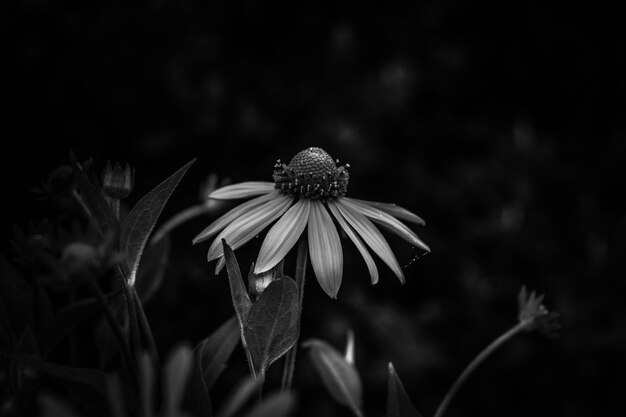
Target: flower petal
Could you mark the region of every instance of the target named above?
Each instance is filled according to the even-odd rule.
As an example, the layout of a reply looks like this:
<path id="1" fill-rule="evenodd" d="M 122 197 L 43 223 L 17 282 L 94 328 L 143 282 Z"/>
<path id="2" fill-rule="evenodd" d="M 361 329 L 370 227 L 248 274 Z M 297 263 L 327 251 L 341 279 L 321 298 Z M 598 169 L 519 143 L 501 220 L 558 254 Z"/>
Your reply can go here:
<path id="1" fill-rule="evenodd" d="M 342 281 L 343 263 L 343 256 L 340 238 L 332 219 L 322 202 L 318 201 L 312 201 L 308 225 L 308 237 L 310 257 L 312 266 L 319 283 L 325 292 L 332 298 L 336 298 Z"/>
<path id="2" fill-rule="evenodd" d="M 367 204 L 361 203 L 349 198 L 344 197 L 340 199 L 342 205 L 360 213 L 375 222 L 380 224 L 415 246 L 419 247 L 425 251 L 430 252 L 430 248 L 410 229 L 392 216 L 381 210 L 372 207 Z"/>
<path id="3" fill-rule="evenodd" d="M 196 244 L 211 238 L 211 237 L 237 219 L 243 214 L 259 206 L 269 200 L 277 197 L 279 194 L 278 190 L 273 191 L 260 196 L 235 207 L 228 212 L 217 219 L 206 228 L 193 239 L 192 243 Z"/>
<path id="4" fill-rule="evenodd" d="M 234 250 L 246 243 L 257 235 L 265 228 L 279 217 L 288 209 L 294 198 L 287 196 L 279 196 L 274 199 L 267 202 L 255 209 L 242 214 L 239 218 L 235 220 L 218 235 L 210 246 L 207 256 L 209 262 L 223 255 L 223 246 L 221 241 L 223 237 L 232 249 Z"/>
<path id="5" fill-rule="evenodd" d="M 275 189 L 275 184 L 272 182 L 243 182 L 222 187 L 214 191 L 208 195 L 208 198 L 217 199 L 237 199 L 246 198 L 268 193 Z"/>
<path id="6" fill-rule="evenodd" d="M 297 203 L 288 210 L 274 226 L 270 229 L 265 238 L 262 245 L 255 264 L 254 273 L 258 274 L 269 270 L 281 261 L 298 240 L 308 221 L 311 205 L 309 199 L 300 199 Z"/>
<path id="7" fill-rule="evenodd" d="M 328 201 L 327 205 L 331 212 L 337 220 L 340 225 L 358 249 L 368 268 L 370 274 L 372 286 L 378 282 L 378 271 L 375 263 L 365 245 L 353 229 L 346 221 L 339 211 L 340 210 L 336 207 L 337 203 L 333 201 Z"/>
<path id="8" fill-rule="evenodd" d="M 345 198 L 337 200 L 336 206 L 341 214 L 356 231 L 370 248 L 381 258 L 398 277 L 403 284 L 405 281 L 404 276 L 399 264 L 388 243 L 379 231 L 369 219 L 349 205 L 345 204 Z"/>
<path id="9" fill-rule="evenodd" d="M 395 204 L 369 201 L 350 198 L 354 202 L 360 204 L 364 204 L 369 206 L 374 209 L 378 209 L 383 211 L 389 214 L 394 217 L 410 222 L 423 226 L 427 223 L 419 216 L 402 207 Z"/>

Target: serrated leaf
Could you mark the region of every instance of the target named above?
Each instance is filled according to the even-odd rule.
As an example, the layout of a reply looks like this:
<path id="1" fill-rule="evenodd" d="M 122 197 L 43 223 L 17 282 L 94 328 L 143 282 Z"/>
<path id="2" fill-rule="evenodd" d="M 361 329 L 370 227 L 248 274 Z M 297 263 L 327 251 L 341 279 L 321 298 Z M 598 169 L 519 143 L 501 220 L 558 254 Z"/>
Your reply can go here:
<path id="1" fill-rule="evenodd" d="M 246 417 L 284 417 L 289 415 L 295 407 L 297 398 L 293 392 L 287 391 L 276 393 L 263 400 L 263 402 L 259 404 L 244 416 Z"/>
<path id="2" fill-rule="evenodd" d="M 139 200 L 127 216 L 122 227 L 120 242 L 121 247 L 125 255 L 128 276 L 128 285 L 134 286 L 139 263 L 143 250 L 151 232 L 163 208 L 174 190 L 191 165 L 196 161 L 193 159 L 157 186 L 151 191 Z"/>
<path id="3" fill-rule="evenodd" d="M 303 346 L 309 349 L 310 356 L 314 366 L 320 376 L 325 387 L 333 399 L 339 403 L 346 406 L 358 417 L 362 417 L 362 405 L 363 401 L 362 394 L 362 386 L 360 377 L 354 366 L 348 362 L 340 352 L 324 341 L 317 339 L 310 339 L 303 343 Z"/>
<path id="4" fill-rule="evenodd" d="M 389 364 L 389 369 L 387 393 L 387 417 L 422 417 L 420 413 L 416 410 L 407 394 L 405 389 L 391 362 Z"/>
<path id="5" fill-rule="evenodd" d="M 47 321 L 45 326 L 41 328 L 37 334 L 37 339 L 42 347 L 42 351 L 45 355 L 51 351 L 54 347 L 78 325 L 87 320 L 101 308 L 99 302 L 94 298 L 91 298 L 79 301 L 67 307 L 60 310 L 52 317 Z M 113 299 L 121 294 L 121 289 L 105 296 L 108 300 Z"/>
<path id="6" fill-rule="evenodd" d="M 298 321 L 299 302 L 297 285 L 290 277 L 284 277 L 271 282 L 250 309 L 247 322 L 244 331 L 244 336 L 252 357 L 254 368 L 258 374 L 263 375 L 269 366 L 288 351 L 296 342 L 299 334 Z"/>
<path id="7" fill-rule="evenodd" d="M 102 233 L 109 231 L 113 231 L 116 236 L 119 232 L 119 222 L 108 203 L 107 203 L 99 189 L 94 185 L 90 181 L 79 166 L 73 153 L 70 156 L 77 187 L 79 189 L 82 201 L 89 214 Z"/>
<path id="8" fill-rule="evenodd" d="M 239 340 L 240 332 L 236 318 L 232 317 L 223 324 L 214 332 L 208 337 L 199 343 L 194 350 L 194 362 L 190 380 L 188 386 L 186 398 L 186 409 L 196 416 L 210 417 L 212 414 L 212 406 L 209 392 L 217 379 L 225 368 L 225 363 L 231 355 Z"/>
<path id="9" fill-rule="evenodd" d="M 252 304 L 245 286 L 237 260 L 230 246 L 222 239 L 227 270 L 227 271 L 233 304 L 242 334 L 243 337 L 245 325 L 247 322 L 250 309 Z"/>
<path id="10" fill-rule="evenodd" d="M 136 291 L 142 303 L 145 304 L 152 299 L 152 297 L 161 286 L 169 260 L 169 254 L 171 243 L 170 237 L 167 235 L 155 243 L 148 245 L 142 257 L 142 263 L 137 272 Z"/>

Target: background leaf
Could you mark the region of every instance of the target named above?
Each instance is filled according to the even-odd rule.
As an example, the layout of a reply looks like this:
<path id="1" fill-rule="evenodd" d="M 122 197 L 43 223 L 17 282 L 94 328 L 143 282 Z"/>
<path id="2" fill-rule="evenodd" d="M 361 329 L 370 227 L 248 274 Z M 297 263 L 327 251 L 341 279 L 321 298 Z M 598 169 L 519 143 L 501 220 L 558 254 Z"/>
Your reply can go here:
<path id="1" fill-rule="evenodd" d="M 289 350 L 295 343 L 299 334 L 298 321 L 298 287 L 290 277 L 284 277 L 271 282 L 256 302 L 252 305 L 244 331 L 244 336 L 250 350 L 256 371 L 262 375 L 269 366 Z"/>
<path id="2" fill-rule="evenodd" d="M 251 411 L 246 414 L 245 417 L 284 417 L 289 415 L 295 407 L 297 399 L 296 395 L 290 391 L 285 391 L 273 394 L 264 399 L 263 402 L 254 407 Z"/>
<path id="3" fill-rule="evenodd" d="M 341 353 L 324 341 L 316 339 L 310 339 L 303 343 L 303 346 L 310 348 L 310 356 L 314 366 L 321 378 L 327 390 L 333 399 L 351 409 L 356 416 L 362 417 L 362 386 L 360 377 L 354 366 L 347 362 Z"/>
<path id="4" fill-rule="evenodd" d="M 186 342 L 174 347 L 166 362 L 164 368 L 163 394 L 164 400 L 164 416 L 169 417 L 177 416 L 180 410 L 189 378 L 189 372 L 191 369 L 193 355 L 191 349 Z"/>
<path id="5" fill-rule="evenodd" d="M 420 413 L 416 410 L 407 394 L 403 384 L 396 372 L 392 363 L 390 361 L 389 366 L 388 384 L 387 395 L 387 413 L 386 417 L 422 417 Z"/>
<path id="6" fill-rule="evenodd" d="M 218 328 L 215 332 L 198 344 L 194 350 L 194 361 L 186 396 L 186 410 L 197 416 L 208 417 L 212 416 L 212 406 L 209 392 L 212 387 L 219 376 L 225 368 L 225 364 L 237 344 L 240 336 L 240 332 L 236 318 L 232 317 Z"/>
<path id="7" fill-rule="evenodd" d="M 188 169 L 196 161 L 193 159 L 157 186 L 151 191 L 139 200 L 127 216 L 123 225 L 120 239 L 121 247 L 125 254 L 128 276 L 128 282 L 131 287 L 135 284 L 137 270 L 142 253 L 149 236 L 164 206 L 167 202 L 172 193 Z"/>

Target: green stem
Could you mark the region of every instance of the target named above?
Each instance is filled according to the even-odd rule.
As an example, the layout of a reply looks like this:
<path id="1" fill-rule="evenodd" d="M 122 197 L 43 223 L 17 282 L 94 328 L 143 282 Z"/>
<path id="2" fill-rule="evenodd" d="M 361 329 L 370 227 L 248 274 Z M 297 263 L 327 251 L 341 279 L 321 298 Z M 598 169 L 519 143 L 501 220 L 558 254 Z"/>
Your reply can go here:
<path id="1" fill-rule="evenodd" d="M 299 296 L 298 309 L 298 336 L 293 346 L 286 355 L 281 386 L 282 390 L 290 390 L 292 383 L 295 365 L 296 355 L 298 344 L 301 317 L 302 313 L 304 288 L 306 269 L 308 258 L 308 243 L 307 239 L 304 235 L 299 241 L 296 265 L 295 278 L 298 289 Z"/>
<path id="2" fill-rule="evenodd" d="M 142 352 L 139 334 L 139 329 L 137 315 L 137 311 L 134 297 L 131 293 L 135 290 L 127 285 L 126 281 L 122 283 L 124 293 L 124 297 L 126 301 L 129 318 L 130 326 L 130 337 L 135 358 L 139 358 Z"/>
<path id="3" fill-rule="evenodd" d="M 136 306 L 137 316 L 142 333 L 147 342 L 149 351 L 153 361 L 155 361 L 155 363 L 159 363 L 159 359 L 158 352 L 152 331 L 148 320 L 144 310 L 137 292 L 134 287 L 131 290 L 131 292 Z"/>
<path id="4" fill-rule="evenodd" d="M 435 417 L 441 417 L 444 413 L 460 388 L 467 379 L 478 366 L 492 353 L 499 347 L 518 333 L 525 329 L 528 323 L 521 322 L 508 330 L 495 340 L 476 356 L 457 379 L 452 386 L 439 406 L 434 416 Z"/>
<path id="5" fill-rule="evenodd" d="M 129 373 L 136 383 L 136 367 L 125 339 L 121 328 L 119 324 L 116 320 L 111 309 L 106 300 L 102 291 L 96 281 L 91 282 L 91 287 L 104 313 L 106 319 L 117 341 L 121 351 L 124 362 Z"/>

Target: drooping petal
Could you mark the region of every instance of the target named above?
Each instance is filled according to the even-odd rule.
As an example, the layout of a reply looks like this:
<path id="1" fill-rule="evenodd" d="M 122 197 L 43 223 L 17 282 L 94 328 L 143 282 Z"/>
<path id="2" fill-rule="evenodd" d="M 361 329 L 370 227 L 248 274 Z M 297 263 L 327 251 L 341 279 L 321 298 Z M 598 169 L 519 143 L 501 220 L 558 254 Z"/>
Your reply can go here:
<path id="1" fill-rule="evenodd" d="M 288 196 L 279 196 L 274 199 L 267 202 L 255 209 L 242 214 L 239 218 L 235 220 L 218 235 L 210 246 L 207 256 L 209 262 L 223 255 L 223 246 L 221 241 L 223 237 L 230 247 L 234 250 L 246 243 L 257 235 L 265 228 L 279 217 L 285 213 L 294 199 Z"/>
<path id="2" fill-rule="evenodd" d="M 410 222 L 423 226 L 427 223 L 419 216 L 404 208 L 395 204 L 389 203 L 376 202 L 350 198 L 354 202 L 360 204 L 364 204 L 369 206 L 374 209 L 378 209 L 383 211 L 389 214 L 394 217 Z"/>
<path id="3" fill-rule="evenodd" d="M 308 221 L 311 204 L 308 199 L 300 199 L 297 203 L 290 208 L 268 232 L 263 242 L 255 264 L 254 273 L 258 274 L 269 270 L 281 261 L 298 240 Z"/>
<path id="4" fill-rule="evenodd" d="M 275 189 L 275 184 L 272 182 L 243 182 L 222 187 L 214 191 L 208 195 L 208 198 L 217 199 L 237 199 L 246 198 L 268 193 Z"/>
<path id="5" fill-rule="evenodd" d="M 370 248 L 381 258 L 398 277 L 403 284 L 405 281 L 404 276 L 399 264 L 388 243 L 373 223 L 366 217 L 349 205 L 345 204 L 345 198 L 337 200 L 336 207 L 344 218 L 356 231 Z"/>
<path id="6" fill-rule="evenodd" d="M 372 286 L 378 282 L 378 271 L 375 262 L 361 239 L 353 229 L 346 221 L 339 211 L 340 210 L 336 207 L 337 203 L 333 201 L 328 201 L 327 205 L 334 217 L 335 217 L 342 228 L 358 249 L 366 264 L 370 274 Z"/>
<path id="7" fill-rule="evenodd" d="M 256 208 L 267 201 L 277 197 L 279 194 L 278 190 L 273 191 L 255 198 L 235 207 L 228 212 L 217 219 L 206 228 L 193 239 L 192 243 L 196 244 L 211 238 L 214 235 L 244 214 L 245 213 Z"/>
<path id="8" fill-rule="evenodd" d="M 311 263 L 316 276 L 320 285 L 327 294 L 332 298 L 336 298 L 342 281 L 343 263 L 343 254 L 340 239 L 336 228 L 330 215 L 324 206 L 320 201 L 312 201 L 308 225 L 308 238 Z"/>
<path id="9" fill-rule="evenodd" d="M 380 224 L 415 246 L 419 247 L 425 251 L 430 252 L 430 248 L 410 229 L 392 216 L 381 210 L 379 210 L 363 203 L 357 202 L 350 198 L 344 197 L 341 200 L 341 204 L 345 207 L 349 207 L 352 211 L 356 211 L 377 223 Z"/>

